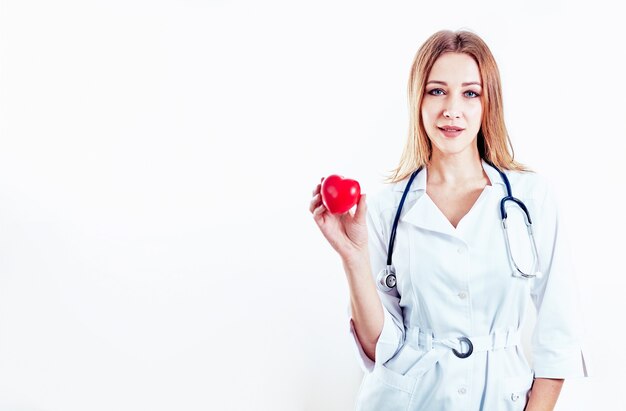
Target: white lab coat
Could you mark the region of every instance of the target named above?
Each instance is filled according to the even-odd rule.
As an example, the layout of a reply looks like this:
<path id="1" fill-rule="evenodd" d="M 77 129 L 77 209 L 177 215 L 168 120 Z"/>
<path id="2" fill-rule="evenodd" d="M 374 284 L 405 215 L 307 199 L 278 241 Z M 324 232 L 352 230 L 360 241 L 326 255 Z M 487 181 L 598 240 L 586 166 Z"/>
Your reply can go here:
<path id="1" fill-rule="evenodd" d="M 534 377 L 561 378 L 588 376 L 581 346 L 581 320 L 577 313 L 578 292 L 559 224 L 554 196 L 548 184 L 535 173 L 507 171 L 514 196 L 522 200 L 529 209 L 535 234 L 542 277 L 530 280 L 512 275 L 513 269 L 506 249 L 499 208 L 500 202 L 507 192 L 499 172 L 483 161 L 483 167 L 490 181 L 471 209 L 454 228 L 426 193 L 427 169 L 422 169 L 414 181 L 405 202 L 396 235 L 393 257 L 398 282 L 396 295 L 379 292 L 384 308 L 384 326 L 376 347 L 376 363 L 364 354 L 350 319 L 350 327 L 360 363 L 365 372 L 357 400 L 357 410 L 488 411 L 523 410 Z M 408 179 L 384 188 L 368 202 L 369 249 L 374 277 L 386 264 L 388 241 L 396 211 Z M 512 251 L 518 264 L 529 269 L 532 254 L 519 209 L 508 207 Z M 529 301 L 533 302 L 537 310 L 537 320 L 532 339 L 533 367 L 529 365 L 520 344 L 520 330 Z M 459 342 L 461 335 L 473 341 L 474 351 L 468 358 L 459 358 L 451 351 L 467 352 L 468 346 Z"/>

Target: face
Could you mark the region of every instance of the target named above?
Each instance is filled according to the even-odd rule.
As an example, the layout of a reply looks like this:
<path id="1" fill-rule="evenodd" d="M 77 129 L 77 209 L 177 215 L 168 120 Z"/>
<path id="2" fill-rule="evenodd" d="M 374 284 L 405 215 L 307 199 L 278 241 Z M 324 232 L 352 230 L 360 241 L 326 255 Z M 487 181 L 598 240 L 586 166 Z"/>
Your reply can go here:
<path id="1" fill-rule="evenodd" d="M 482 105 L 481 98 L 482 90 L 480 73 L 477 64 L 472 57 L 466 54 L 448 52 L 441 55 L 434 64 L 427 80 L 425 91 L 421 106 L 422 121 L 427 134 L 431 142 L 434 156 L 445 156 L 477 152 L 477 135 L 481 125 L 482 113 Z"/>

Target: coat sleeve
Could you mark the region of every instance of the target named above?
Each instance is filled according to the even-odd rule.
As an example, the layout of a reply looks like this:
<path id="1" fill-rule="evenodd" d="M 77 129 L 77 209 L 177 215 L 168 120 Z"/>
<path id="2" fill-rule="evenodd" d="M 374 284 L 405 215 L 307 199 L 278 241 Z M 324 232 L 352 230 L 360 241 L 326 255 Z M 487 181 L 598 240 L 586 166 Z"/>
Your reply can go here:
<path id="1" fill-rule="evenodd" d="M 560 221 L 553 189 L 548 184 L 543 184 L 543 198 L 538 201 L 534 211 L 538 218 L 533 224 L 538 249 L 540 269 L 543 274 L 541 278 L 532 279 L 531 296 L 537 312 L 537 320 L 531 342 L 535 378 L 563 378 L 588 376 L 582 349 L 583 318 L 578 310 L 580 306 L 576 279 L 571 262 L 567 240 Z"/>
<path id="2" fill-rule="evenodd" d="M 397 293 L 386 293 L 379 290 L 378 294 L 383 305 L 384 319 L 383 328 L 378 340 L 375 350 L 376 363 L 383 364 L 393 357 L 400 347 L 404 337 L 403 317 Z M 385 226 L 382 219 L 378 201 L 374 201 L 370 206 L 368 202 L 367 224 L 370 259 L 374 282 L 380 270 L 386 267 L 388 238 L 391 228 Z M 359 364 L 364 371 L 371 372 L 374 368 L 375 363 L 365 354 L 356 334 L 349 306 L 348 310 L 350 321 L 350 334 L 353 339 Z"/>

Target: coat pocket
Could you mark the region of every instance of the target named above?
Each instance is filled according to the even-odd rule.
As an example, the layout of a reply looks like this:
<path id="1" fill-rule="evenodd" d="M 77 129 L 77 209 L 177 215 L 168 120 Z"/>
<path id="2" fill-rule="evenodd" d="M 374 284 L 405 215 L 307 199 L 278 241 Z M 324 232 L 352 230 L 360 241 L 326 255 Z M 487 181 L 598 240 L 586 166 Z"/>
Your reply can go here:
<path id="1" fill-rule="evenodd" d="M 384 364 L 386 368 L 402 375 L 411 374 L 409 371 L 423 358 L 427 351 L 419 349 L 405 343 L 395 355 Z"/>
<path id="2" fill-rule="evenodd" d="M 518 410 L 524 410 L 526 404 L 528 399 L 528 395 L 533 382 L 533 374 L 503 378 L 502 383 L 500 392 L 502 396 L 502 400 L 506 405 L 503 410 L 517 411 Z"/>
<path id="3" fill-rule="evenodd" d="M 359 391 L 356 408 L 357 411 L 377 411 L 386 410 L 403 411 L 408 409 L 413 391 L 417 380 L 412 377 L 400 374 L 388 368 L 381 364 L 376 364 L 372 372 L 365 375 Z"/>
<path id="4" fill-rule="evenodd" d="M 404 375 L 393 370 L 384 365 L 376 365 L 371 375 L 378 381 L 395 389 L 410 394 L 412 393 L 416 382 L 416 378 L 406 375 Z"/>

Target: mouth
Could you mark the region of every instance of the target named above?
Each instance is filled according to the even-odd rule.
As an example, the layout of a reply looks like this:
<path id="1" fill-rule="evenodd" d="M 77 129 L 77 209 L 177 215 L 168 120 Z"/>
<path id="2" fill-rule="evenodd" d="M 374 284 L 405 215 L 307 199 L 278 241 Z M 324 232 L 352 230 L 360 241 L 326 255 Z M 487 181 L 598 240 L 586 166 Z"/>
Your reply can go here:
<path id="1" fill-rule="evenodd" d="M 463 128 L 455 126 L 445 126 L 441 127 L 438 127 L 442 132 L 443 135 L 450 138 L 456 137 L 461 134 L 464 130 Z"/>

